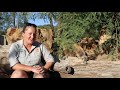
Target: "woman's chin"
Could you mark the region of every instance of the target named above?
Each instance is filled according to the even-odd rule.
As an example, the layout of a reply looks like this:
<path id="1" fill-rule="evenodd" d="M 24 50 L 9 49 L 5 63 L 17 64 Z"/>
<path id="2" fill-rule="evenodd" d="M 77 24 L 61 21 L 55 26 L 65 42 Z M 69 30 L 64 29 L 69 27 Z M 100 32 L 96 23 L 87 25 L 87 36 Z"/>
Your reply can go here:
<path id="1" fill-rule="evenodd" d="M 33 44 L 33 40 L 32 42 L 29 42 L 29 44 Z"/>

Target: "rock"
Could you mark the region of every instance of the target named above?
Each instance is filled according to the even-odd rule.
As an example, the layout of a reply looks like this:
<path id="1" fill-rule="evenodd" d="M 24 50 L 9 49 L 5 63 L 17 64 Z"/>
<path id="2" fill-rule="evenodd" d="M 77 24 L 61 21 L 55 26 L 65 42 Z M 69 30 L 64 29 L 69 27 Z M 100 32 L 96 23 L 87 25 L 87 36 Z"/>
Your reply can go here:
<path id="1" fill-rule="evenodd" d="M 70 66 L 68 66 L 65 68 L 65 72 L 69 74 L 72 74 L 73 76 L 74 72 L 74 68 Z"/>

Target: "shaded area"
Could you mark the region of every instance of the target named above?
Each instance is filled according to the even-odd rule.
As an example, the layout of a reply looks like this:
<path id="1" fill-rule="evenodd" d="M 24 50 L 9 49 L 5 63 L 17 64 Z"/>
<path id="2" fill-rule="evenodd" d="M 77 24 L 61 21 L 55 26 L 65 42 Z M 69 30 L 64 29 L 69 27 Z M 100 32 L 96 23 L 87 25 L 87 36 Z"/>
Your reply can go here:
<path id="1" fill-rule="evenodd" d="M 61 78 L 61 76 L 59 72 L 57 71 L 49 71 L 50 75 L 50 78 Z"/>
<path id="2" fill-rule="evenodd" d="M 9 64 L 4 64 L 6 65 L 0 65 L 0 78 L 9 78 L 13 71 L 9 66 Z"/>

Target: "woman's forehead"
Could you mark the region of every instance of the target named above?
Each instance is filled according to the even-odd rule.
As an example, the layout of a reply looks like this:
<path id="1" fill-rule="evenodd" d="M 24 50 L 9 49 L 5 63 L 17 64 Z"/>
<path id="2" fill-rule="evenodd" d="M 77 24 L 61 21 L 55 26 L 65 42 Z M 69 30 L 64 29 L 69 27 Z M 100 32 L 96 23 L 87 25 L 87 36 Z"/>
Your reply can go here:
<path id="1" fill-rule="evenodd" d="M 35 29 L 35 28 L 31 26 L 27 26 L 25 30 L 26 31 L 36 30 Z"/>

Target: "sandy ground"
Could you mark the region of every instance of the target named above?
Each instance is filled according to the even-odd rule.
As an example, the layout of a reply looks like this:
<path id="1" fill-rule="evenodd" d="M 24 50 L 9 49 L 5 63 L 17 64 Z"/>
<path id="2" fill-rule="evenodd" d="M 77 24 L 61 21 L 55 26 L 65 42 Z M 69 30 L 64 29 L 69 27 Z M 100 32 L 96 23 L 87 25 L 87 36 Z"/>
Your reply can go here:
<path id="1" fill-rule="evenodd" d="M 104 56 L 100 56 L 96 59 L 98 60 L 89 60 L 87 65 L 85 65 L 81 64 L 82 61 L 75 57 L 70 57 L 65 60 L 61 61 L 60 63 L 56 63 L 55 68 L 56 71 L 59 71 L 62 78 L 120 78 L 120 60 L 114 61 L 109 60 L 106 55 L 102 55 Z M 72 75 L 70 74 L 66 74 L 65 71 L 65 67 L 68 65 L 74 68 L 74 74 Z"/>
<path id="2" fill-rule="evenodd" d="M 84 65 L 80 63 L 84 62 L 80 59 L 76 57 L 69 57 L 64 60 L 60 60 L 60 62 L 57 62 L 54 67 L 54 71 L 55 70 L 57 74 L 56 73 L 57 78 L 58 76 L 62 78 L 120 78 L 120 60 L 116 60 L 114 61 L 110 58 L 107 57 L 107 55 L 99 55 L 96 60 L 89 60 L 87 63 L 89 64 Z M 0 46 L 0 56 L 2 57 L 4 57 L 8 54 L 6 54 L 8 50 L 9 46 Z M 74 74 L 72 75 L 73 74 L 68 74 L 65 72 L 65 68 L 66 66 L 70 66 L 70 67 L 74 68 Z M 8 76 L 5 74 L 3 75 L 2 71 L 6 72 L 7 73 L 9 72 L 2 69 L 1 67 L 0 69 L 0 78 L 5 78 Z M 0 64 L 4 63 L 2 64 L 8 63 L 4 60 L 7 58 L 1 58 L 0 60 Z M 5 75 L 7 76 L 4 76 Z"/>

